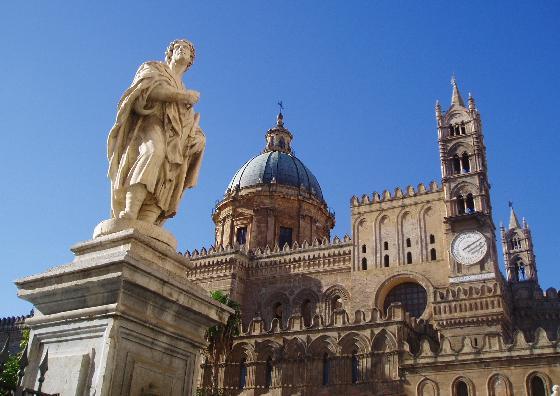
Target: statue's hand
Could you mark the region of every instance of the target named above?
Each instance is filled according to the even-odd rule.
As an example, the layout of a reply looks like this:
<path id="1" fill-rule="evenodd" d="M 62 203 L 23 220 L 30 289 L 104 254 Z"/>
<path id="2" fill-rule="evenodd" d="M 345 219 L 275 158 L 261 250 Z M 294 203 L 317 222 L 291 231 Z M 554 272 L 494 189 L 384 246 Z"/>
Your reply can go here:
<path id="1" fill-rule="evenodd" d="M 187 90 L 186 96 L 187 98 L 187 103 L 192 105 L 196 104 L 199 100 L 200 96 L 200 93 L 196 91 L 192 90 Z"/>

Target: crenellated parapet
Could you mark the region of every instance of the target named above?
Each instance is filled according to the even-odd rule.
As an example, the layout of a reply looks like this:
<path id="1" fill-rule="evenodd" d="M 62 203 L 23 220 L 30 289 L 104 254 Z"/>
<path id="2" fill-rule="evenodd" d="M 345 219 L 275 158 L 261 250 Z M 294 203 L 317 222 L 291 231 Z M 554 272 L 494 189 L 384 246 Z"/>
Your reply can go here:
<path id="1" fill-rule="evenodd" d="M 328 318 L 321 314 L 317 314 L 313 316 L 310 322 L 306 325 L 302 314 L 292 314 L 285 323 L 276 318 L 268 322 L 259 316 L 254 318 L 242 329 L 240 337 L 269 336 L 276 334 L 299 333 L 303 332 L 307 333 L 322 332 L 322 330 L 337 331 L 350 331 L 358 329 L 362 330 L 373 326 L 378 327 L 382 327 L 397 322 L 401 323 L 411 331 L 417 334 L 422 334 L 433 340 L 437 340 L 439 336 L 434 328 L 428 323 L 410 316 L 404 309 L 400 303 L 394 303 L 388 309 L 386 314 L 376 308 L 367 311 L 361 310 L 357 310 L 351 315 L 344 309 L 335 309 Z"/>
<path id="2" fill-rule="evenodd" d="M 480 342 L 474 342 L 472 338 L 464 337 L 458 342 L 452 342 L 449 338 L 443 337 L 438 346 L 423 337 L 420 342 L 420 349 L 416 352 L 411 352 L 406 344 L 403 362 L 403 367 L 415 367 L 438 364 L 447 365 L 460 365 L 478 360 L 483 356 L 488 365 L 492 360 L 515 359 L 521 359 L 529 357 L 542 356 L 538 359 L 543 359 L 547 357 L 555 357 L 560 351 L 560 331 L 550 338 L 546 331 L 538 327 L 529 338 L 520 330 L 515 331 L 510 342 L 499 334 L 488 334 L 481 338 Z"/>
<path id="3" fill-rule="evenodd" d="M 395 201 L 399 203 L 404 203 L 403 200 L 406 202 L 407 199 L 424 195 L 442 192 L 442 187 L 435 181 L 431 181 L 427 187 L 422 183 L 419 184 L 416 189 L 410 184 L 404 191 L 399 187 L 396 188 L 392 194 L 389 190 L 385 190 L 381 193 L 375 192 L 371 195 L 365 194 L 360 197 L 354 196 L 351 199 L 351 207 L 356 207 L 366 205 L 380 204 Z"/>
<path id="4" fill-rule="evenodd" d="M 21 316 L 17 316 L 5 317 L 0 319 L 0 350 L 2 350 L 7 340 L 8 342 L 8 349 L 9 353 L 13 354 L 19 351 L 19 344 L 21 340 L 23 331 L 26 327 L 25 320 L 33 316 L 33 310 L 29 315 Z"/>
<path id="5" fill-rule="evenodd" d="M 248 268 L 248 276 L 253 278 L 266 277 L 273 275 L 278 276 L 284 274 L 319 272 L 325 273 L 331 271 L 349 271 L 351 263 L 352 243 L 351 238 L 346 235 L 341 239 L 335 236 L 332 240 L 326 237 L 320 240 L 316 239 L 311 243 L 304 241 L 301 245 L 294 241 L 291 247 L 286 244 L 281 250 L 277 244 L 272 250 L 268 246 L 262 250 L 258 248 L 252 252 L 254 258 Z"/>
<path id="6" fill-rule="evenodd" d="M 467 286 L 463 285 L 438 289 L 434 290 L 433 309 L 433 316 L 438 328 L 444 328 L 468 325 L 490 323 L 499 323 L 503 321 L 509 322 L 509 318 L 505 317 L 507 313 L 504 308 L 504 296 L 502 283 L 497 282 L 491 282 L 478 285 L 473 285 Z"/>

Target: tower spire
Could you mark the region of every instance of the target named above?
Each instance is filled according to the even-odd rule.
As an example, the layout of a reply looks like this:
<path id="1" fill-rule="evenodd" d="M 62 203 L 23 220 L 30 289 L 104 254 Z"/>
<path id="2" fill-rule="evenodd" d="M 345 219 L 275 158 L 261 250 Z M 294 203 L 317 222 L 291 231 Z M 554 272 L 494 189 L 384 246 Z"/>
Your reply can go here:
<path id="1" fill-rule="evenodd" d="M 462 107 L 465 107 L 464 102 L 459 91 L 455 75 L 453 75 L 451 81 L 452 86 L 453 88 L 452 92 L 451 105 L 458 105 Z"/>
<path id="2" fill-rule="evenodd" d="M 510 210 L 509 229 L 520 228 L 519 222 L 516 215 L 513 206 L 513 204 L 510 200 L 509 204 Z"/>

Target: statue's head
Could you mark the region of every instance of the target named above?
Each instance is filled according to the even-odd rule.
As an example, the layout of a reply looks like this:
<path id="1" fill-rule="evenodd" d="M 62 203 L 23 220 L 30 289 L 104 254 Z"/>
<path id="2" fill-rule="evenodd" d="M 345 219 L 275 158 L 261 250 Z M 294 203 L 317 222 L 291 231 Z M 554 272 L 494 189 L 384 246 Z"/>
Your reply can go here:
<path id="1" fill-rule="evenodd" d="M 193 44 L 187 40 L 183 39 L 178 39 L 171 42 L 168 47 L 165 54 L 165 60 L 167 64 L 170 64 L 173 59 L 174 55 L 176 56 L 180 55 L 189 57 L 186 67 L 187 69 L 193 64 L 195 57 L 195 49 Z"/>

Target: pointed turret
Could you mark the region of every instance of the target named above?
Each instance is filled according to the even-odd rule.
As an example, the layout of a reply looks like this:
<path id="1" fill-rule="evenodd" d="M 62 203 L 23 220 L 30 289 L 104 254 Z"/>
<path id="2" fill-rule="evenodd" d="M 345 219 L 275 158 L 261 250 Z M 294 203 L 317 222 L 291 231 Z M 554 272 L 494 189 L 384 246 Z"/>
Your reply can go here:
<path id="1" fill-rule="evenodd" d="M 509 226 L 509 230 L 515 229 L 516 228 L 520 228 L 519 222 L 515 213 L 513 206 L 514 205 L 510 203 L 510 213 Z"/>
<path id="2" fill-rule="evenodd" d="M 452 76 L 451 83 L 453 87 L 452 94 L 451 102 L 451 106 L 457 105 L 463 107 L 465 107 L 464 102 L 459 91 L 455 76 Z"/>
<path id="3" fill-rule="evenodd" d="M 476 109 L 475 101 L 470 92 L 469 91 L 468 105 L 469 111 L 474 112 Z"/>

